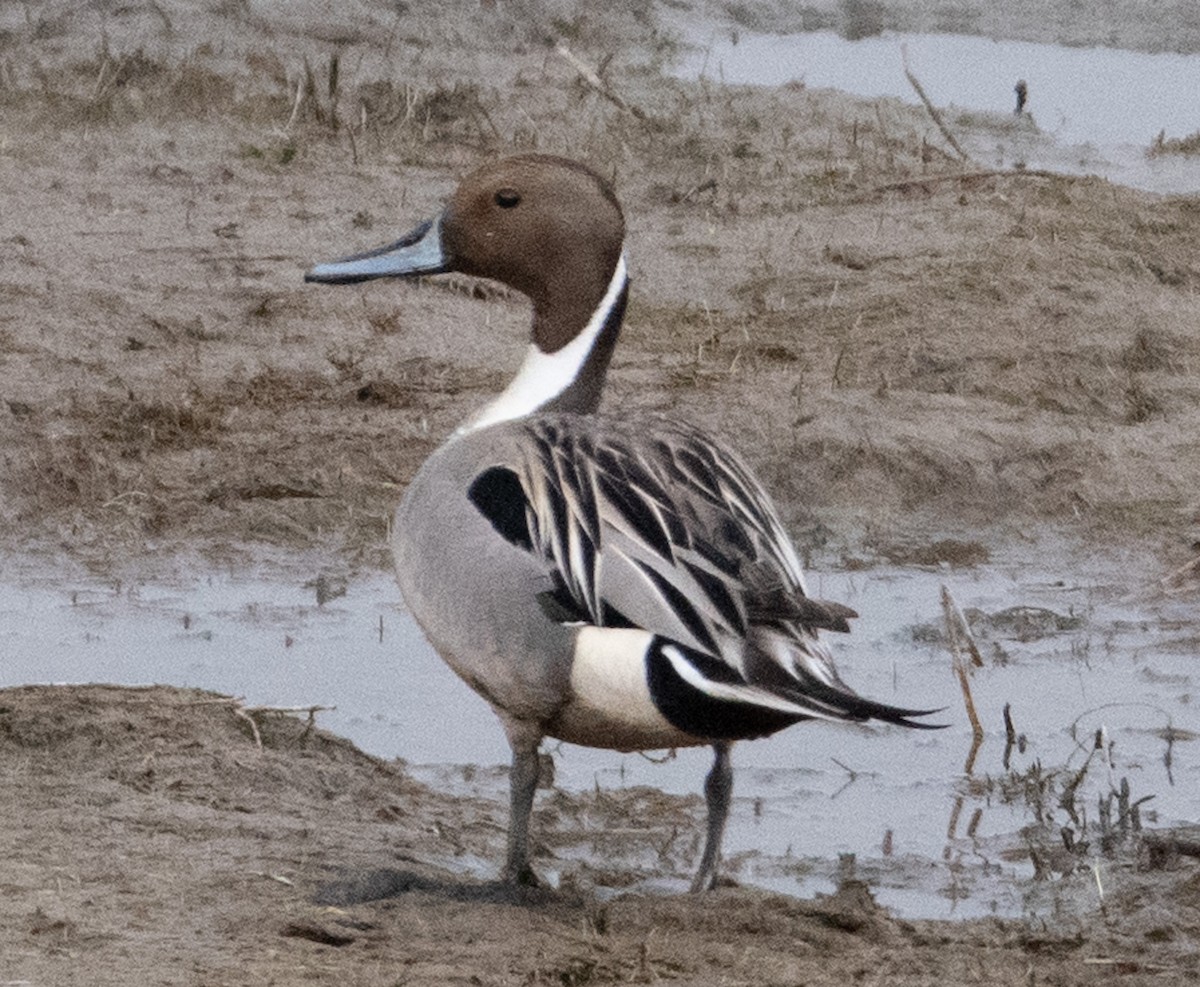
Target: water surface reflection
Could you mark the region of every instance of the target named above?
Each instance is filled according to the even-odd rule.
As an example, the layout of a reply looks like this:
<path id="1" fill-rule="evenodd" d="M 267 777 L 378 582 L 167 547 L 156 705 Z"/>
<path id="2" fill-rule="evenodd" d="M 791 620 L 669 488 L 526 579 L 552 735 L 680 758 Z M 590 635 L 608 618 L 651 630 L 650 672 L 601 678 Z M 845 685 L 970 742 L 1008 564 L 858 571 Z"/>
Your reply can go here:
<path id="1" fill-rule="evenodd" d="M 1169 600 L 1129 601 L 1123 588 L 1066 575 L 1066 567 L 993 564 L 953 572 L 884 568 L 814 577 L 813 593 L 853 605 L 862 615 L 852 635 L 834 639 L 845 678 L 866 693 L 889 702 L 946 707 L 947 730 L 933 733 L 809 723 L 735 750 L 737 800 L 726 845 L 744 880 L 803 895 L 828 888 L 837 853 L 853 853 L 880 889 L 881 900 L 909 915 L 1017 913 L 1028 905 L 1019 881 L 1033 873 L 1020 831 L 1032 821 L 1030 806 L 1000 783 L 1025 771 L 1081 768 L 1101 727 L 1112 744 L 1110 760 L 1094 761 L 1079 799 L 1094 823 L 1098 797 L 1127 777 L 1135 797 L 1154 795 L 1142 811 L 1163 823 L 1200 819 L 1200 757 L 1182 730 L 1166 764 L 1166 728 L 1194 728 L 1195 656 L 1200 630 L 1189 609 Z M 337 706 L 317 722 L 378 755 L 426 765 L 507 763 L 503 732 L 486 706 L 437 659 L 400 608 L 392 579 L 382 573 L 348 581 L 345 594 L 318 605 L 312 583 L 216 572 L 185 580 L 123 584 L 48 576 L 0 586 L 0 686 L 39 682 L 167 683 L 243 695 L 249 704 Z M 558 784 L 570 790 L 647 784 L 677 794 L 698 794 L 710 758 L 706 750 L 683 751 L 660 765 L 642 757 L 563 746 L 555 748 Z M 984 667 L 973 672 L 973 694 L 988 736 L 968 778 L 962 773 L 972 737 L 939 631 L 943 582 L 984 629 Z M 417 774 L 439 786 L 504 798 L 505 772 L 423 767 Z M 1025 745 L 1006 774 L 1003 709 L 1007 702 Z"/>

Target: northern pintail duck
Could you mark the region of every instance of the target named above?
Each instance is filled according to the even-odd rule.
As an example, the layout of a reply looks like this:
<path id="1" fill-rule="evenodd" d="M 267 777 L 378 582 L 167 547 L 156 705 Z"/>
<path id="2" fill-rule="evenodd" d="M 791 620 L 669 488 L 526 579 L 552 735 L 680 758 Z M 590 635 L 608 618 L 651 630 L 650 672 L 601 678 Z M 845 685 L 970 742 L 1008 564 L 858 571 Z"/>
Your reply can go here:
<path id="1" fill-rule="evenodd" d="M 524 155 L 487 164 L 465 177 L 440 215 L 387 247 L 312 268 L 305 280 L 335 284 L 454 271 L 495 279 L 529 296 L 533 306 L 531 345 L 515 380 L 431 455 L 409 485 L 395 516 L 392 547 L 403 599 L 441 657 L 497 712 L 512 748 L 511 811 L 504 878 L 534 884 L 528 851 L 528 828 L 539 770 L 538 749 L 543 737 L 622 751 L 711 744 L 716 758 L 705 784 L 708 813 L 706 844 L 692 890 L 714 886 L 732 788 L 731 743 L 761 737 L 805 719 L 878 720 L 909 726 L 928 712 L 904 709 L 862 698 L 843 682 L 818 631 L 845 631 L 853 610 L 808 596 L 796 552 L 768 495 L 738 455 L 694 427 L 672 420 L 597 414 L 603 384 L 622 321 L 629 287 L 622 211 L 611 187 L 585 165 L 552 156 Z"/>

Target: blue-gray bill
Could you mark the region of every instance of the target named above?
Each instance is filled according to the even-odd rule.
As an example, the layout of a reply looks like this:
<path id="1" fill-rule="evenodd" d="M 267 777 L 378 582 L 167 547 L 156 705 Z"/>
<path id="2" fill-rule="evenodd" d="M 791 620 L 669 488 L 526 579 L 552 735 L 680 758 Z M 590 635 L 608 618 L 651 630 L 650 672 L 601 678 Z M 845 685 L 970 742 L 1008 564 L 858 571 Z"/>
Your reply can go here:
<path id="1" fill-rule="evenodd" d="M 332 262 L 316 265 L 305 274 L 304 281 L 331 284 L 348 284 L 386 277 L 408 277 L 446 272 L 450 265 L 442 246 L 440 221 L 432 220 L 422 224 L 395 242 L 379 248 Z"/>

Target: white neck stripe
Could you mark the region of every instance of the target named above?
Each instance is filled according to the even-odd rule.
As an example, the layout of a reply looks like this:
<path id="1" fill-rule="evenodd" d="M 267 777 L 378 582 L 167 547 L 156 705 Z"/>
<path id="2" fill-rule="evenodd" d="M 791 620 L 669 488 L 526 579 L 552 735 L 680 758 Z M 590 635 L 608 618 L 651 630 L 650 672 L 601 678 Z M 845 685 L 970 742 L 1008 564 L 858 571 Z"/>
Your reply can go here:
<path id="1" fill-rule="evenodd" d="M 627 282 L 626 260 L 622 252 L 604 297 L 583 330 L 565 346 L 554 353 L 547 354 L 531 342 L 524 361 L 517 374 L 502 393 L 459 428 L 458 435 L 501 422 L 526 417 L 565 391 L 576 378 L 589 357 L 597 339 Z"/>

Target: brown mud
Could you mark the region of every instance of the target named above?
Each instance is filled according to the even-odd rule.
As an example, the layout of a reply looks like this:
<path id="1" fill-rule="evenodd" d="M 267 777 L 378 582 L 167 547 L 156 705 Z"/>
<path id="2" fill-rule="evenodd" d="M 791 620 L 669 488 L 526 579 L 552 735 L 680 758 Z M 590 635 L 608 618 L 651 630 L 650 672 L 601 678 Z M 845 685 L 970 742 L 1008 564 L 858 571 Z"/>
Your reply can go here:
<path id="1" fill-rule="evenodd" d="M 802 546 L 822 564 L 964 564 L 1050 528 L 1134 582 L 1191 594 L 1200 480 L 1199 202 L 1193 197 L 1155 197 L 1095 179 L 1020 173 L 961 177 L 922 110 L 795 87 L 760 91 L 678 81 L 668 74 L 679 16 L 750 28 L 791 27 L 771 5 L 509 3 L 433 6 L 367 2 L 28 3 L 0 6 L 0 548 L 20 571 L 69 559 L 98 573 L 146 574 L 197 557 L 233 566 L 325 555 L 349 569 L 383 567 L 388 513 L 419 461 L 515 367 L 525 343 L 523 300 L 466 278 L 332 291 L 299 282 L 307 265 L 391 239 L 431 213 L 462 172 L 489 155 L 529 149 L 581 157 L 612 178 L 628 211 L 633 292 L 609 402 L 683 415 L 732 439 L 761 472 Z M 0 694 L 0 983 L 444 983 L 1183 984 L 1197 977 L 1200 877 L 1186 857 L 1090 914 L 1053 921 L 908 922 L 886 913 L 855 880 L 811 903 L 733 887 L 701 899 L 569 888 L 513 896 L 460 875 L 456 857 L 499 858 L 505 820 L 502 805 L 446 796 L 293 719 L 260 716 L 261 750 L 235 705 L 201 693 L 98 687 L 9 689 Z M 1050 22 L 1057 41 L 1200 50 L 1190 6 L 1116 3 L 1105 22 L 1081 18 L 1082 4 L 940 5 L 882 4 L 890 25 L 1025 37 Z M 605 826 L 645 838 L 696 824 L 696 803 L 637 790 L 592 805 L 585 796 L 542 798 L 538 822 L 546 852 Z M 624 108 L 586 84 L 555 43 L 594 67 Z"/>

